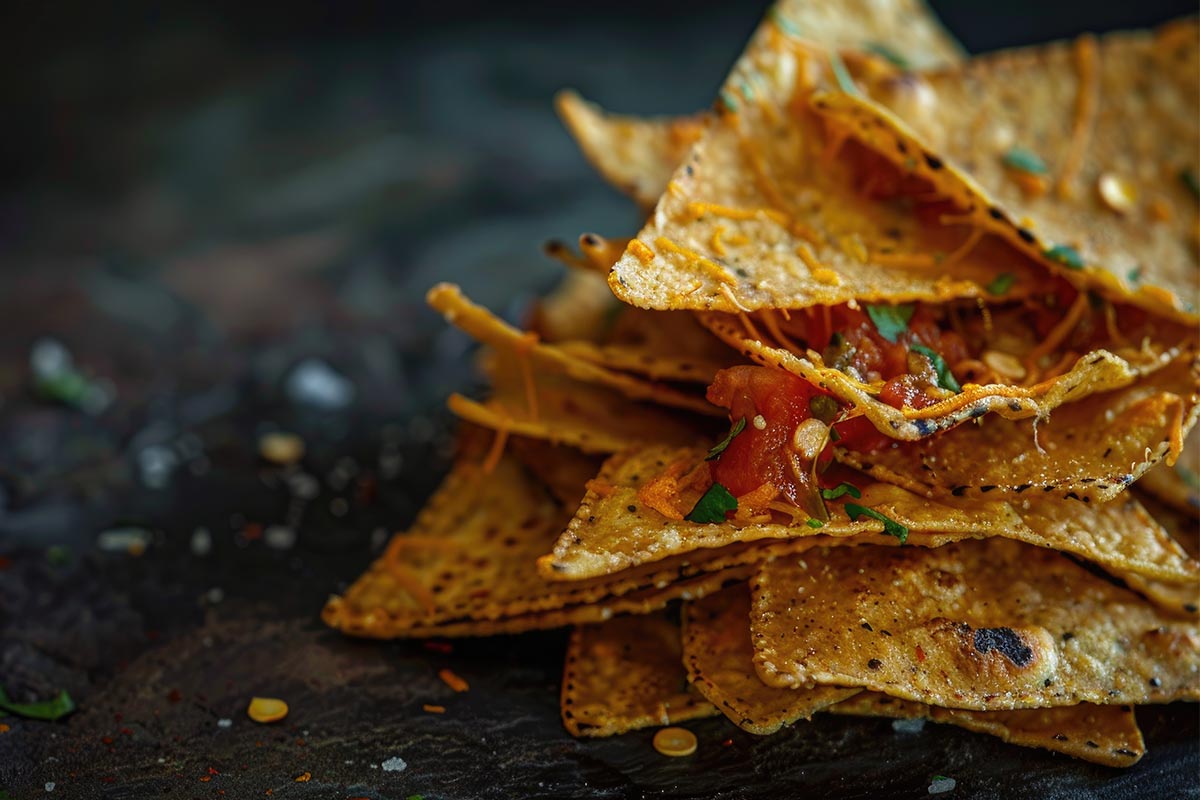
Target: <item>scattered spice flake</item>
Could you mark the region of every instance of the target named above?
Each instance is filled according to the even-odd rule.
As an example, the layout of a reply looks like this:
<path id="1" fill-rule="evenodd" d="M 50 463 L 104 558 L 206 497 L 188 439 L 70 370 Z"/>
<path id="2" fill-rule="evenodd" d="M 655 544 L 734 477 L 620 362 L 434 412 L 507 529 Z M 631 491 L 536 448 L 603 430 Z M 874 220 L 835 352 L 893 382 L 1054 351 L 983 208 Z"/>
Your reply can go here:
<path id="1" fill-rule="evenodd" d="M 737 511 L 738 503 L 735 497 L 723 485 L 714 482 L 696 504 L 692 510 L 685 518 L 688 521 L 700 523 L 717 523 L 726 521 L 726 512 Z"/>
<path id="2" fill-rule="evenodd" d="M 734 424 L 725 438 L 720 442 L 709 450 L 705 460 L 708 461 L 718 458 L 725 450 L 737 435 L 740 434 L 746 425 L 746 421 L 743 416 Z"/>
<path id="3" fill-rule="evenodd" d="M 438 673 L 438 677 L 450 688 L 455 692 L 461 693 L 469 690 L 469 684 L 465 680 L 449 669 L 443 668 Z"/>
<path id="4" fill-rule="evenodd" d="M 729 92 L 722 90 L 719 94 L 719 100 L 726 110 L 730 113 L 737 113 L 739 108 L 738 102 Z"/>
<path id="5" fill-rule="evenodd" d="M 1002 273 L 990 282 L 986 288 L 989 293 L 993 295 L 1003 295 L 1012 287 L 1016 279 L 1012 273 Z"/>
<path id="6" fill-rule="evenodd" d="M 1045 251 L 1044 255 L 1048 258 L 1061 264 L 1071 269 L 1078 270 L 1083 268 L 1084 264 L 1081 256 L 1076 249 L 1068 245 L 1058 244 Z"/>
<path id="7" fill-rule="evenodd" d="M 911 68 L 910 62 L 903 56 L 891 48 L 884 44 L 876 42 L 870 42 L 865 45 L 865 50 L 883 58 L 898 68 L 903 70 L 907 70 Z"/>
<path id="8" fill-rule="evenodd" d="M 429 704 L 424 704 L 423 709 L 425 712 L 435 714 L 444 714 L 446 710 L 445 706 Z"/>
<path id="9" fill-rule="evenodd" d="M 677 727 L 669 727 L 658 730 L 653 738 L 653 746 L 662 755 L 673 757 L 684 757 L 695 753 L 697 746 L 696 736 L 690 731 Z"/>
<path id="10" fill-rule="evenodd" d="M 1047 173 L 1047 168 L 1045 163 L 1038 155 L 1023 147 L 1015 146 L 1005 153 L 1001 160 L 1006 166 L 1017 171 L 1035 175 L 1043 175 Z"/>
<path id="11" fill-rule="evenodd" d="M 11 729 L 9 725 L 0 722 L 0 734 L 6 733 L 10 731 Z"/>
<path id="12" fill-rule="evenodd" d="M 1128 270 L 1127 277 L 1130 283 L 1138 283 L 1142 280 L 1143 274 L 1143 269 L 1140 265 Z"/>
<path id="13" fill-rule="evenodd" d="M 875 510 L 855 503 L 845 503 L 844 508 L 851 521 L 857 521 L 862 515 L 883 522 L 885 535 L 889 535 L 899 539 L 901 545 L 906 543 L 909 531 L 906 527 Z"/>
<path id="14" fill-rule="evenodd" d="M 306 771 L 301 774 L 294 779 L 295 782 L 304 783 L 309 782 L 312 776 L 310 772 Z"/>
<path id="15" fill-rule="evenodd" d="M 247 715 L 254 721 L 261 723 L 272 723 L 283 719 L 288 715 L 289 709 L 287 703 L 277 698 L 253 697 L 247 709 Z"/>

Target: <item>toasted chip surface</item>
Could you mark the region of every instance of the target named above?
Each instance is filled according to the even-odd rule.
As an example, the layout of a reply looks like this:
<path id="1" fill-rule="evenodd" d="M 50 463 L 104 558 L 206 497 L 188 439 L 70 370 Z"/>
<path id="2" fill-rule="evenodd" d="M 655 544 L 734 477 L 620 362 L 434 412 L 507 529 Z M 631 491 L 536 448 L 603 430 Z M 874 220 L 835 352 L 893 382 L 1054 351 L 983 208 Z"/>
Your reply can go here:
<path id="1" fill-rule="evenodd" d="M 1099 287 L 1147 308 L 1195 319 L 1197 311 L 1197 195 L 1194 190 L 1200 139 L 1200 27 L 1193 18 L 1170 24 L 1154 32 L 1120 33 L 982 56 L 958 67 L 883 82 L 877 94 L 897 117 L 873 110 L 870 101 L 842 96 L 822 100 L 823 112 L 852 127 L 898 164 L 910 164 L 913 173 L 929 180 L 975 218 L 1077 284 Z M 1014 168 L 1014 151 L 1030 153 L 1041 189 L 1030 191 L 1030 167 Z M 1057 246 L 1071 247 L 1079 261 L 1043 256 Z"/>
<path id="2" fill-rule="evenodd" d="M 987 710 L 1074 705 L 1078 703 L 1129 704 L 1200 698 L 1200 631 L 1195 623 L 1165 614 L 1130 591 L 1105 580 L 1055 552 L 997 538 L 930 548 L 833 548 L 775 560 L 765 565 L 752 585 L 754 593 L 751 621 L 756 667 L 764 683 L 784 687 L 814 682 L 864 687 L 907 699 L 952 708 Z"/>
<path id="3" fill-rule="evenodd" d="M 572 633 L 566 657 L 561 698 L 562 716 L 565 728 L 574 736 L 602 737 L 658 725 L 666 725 L 718 714 L 717 710 L 689 685 L 683 668 L 679 626 L 663 615 L 647 615 L 617 618 L 603 624 L 580 626 Z"/>
<path id="4" fill-rule="evenodd" d="M 995 736 L 1008 743 L 1051 750 L 1089 761 L 1115 767 L 1127 767 L 1137 762 L 1145 752 L 1144 741 L 1131 706 L 1082 704 L 1054 708 L 1005 711 L 974 711 L 934 707 L 873 692 L 862 692 L 828 709 L 831 713 L 904 719 L 925 719 Z"/>
<path id="5" fill-rule="evenodd" d="M 812 714 L 860 692 L 858 688 L 822 687 L 793 690 L 767 686 L 758 677 L 753 668 L 753 650 L 749 629 L 750 595 L 747 585 L 737 584 L 702 599 L 685 603 L 683 614 L 683 658 L 690 683 L 710 702 L 742 729 L 758 734 L 769 734 L 797 721 L 811 718 Z"/>
<path id="6" fill-rule="evenodd" d="M 1003 536 L 1047 548 L 1073 553 L 1110 569 L 1134 573 L 1179 584 L 1200 578 L 1200 568 L 1132 496 L 1099 506 L 1049 498 L 1039 491 L 1018 502 L 947 497 L 931 500 L 894 485 L 849 476 L 862 495 L 856 502 L 879 512 L 909 528 L 912 545 L 936 546 L 965 537 Z M 704 449 L 652 446 L 615 455 L 606 461 L 596 481 L 602 490 L 589 490 L 550 556 L 539 561 L 539 568 L 547 578 L 563 580 L 598 576 L 707 548 L 761 540 L 846 537 L 882 544 L 896 541 L 882 534 L 883 522 L 864 517 L 852 523 L 840 502 L 828 503 L 831 519 L 819 528 L 809 527 L 803 518 L 791 522 L 781 512 L 765 522 L 742 524 L 703 524 L 669 519 L 639 500 L 639 489 L 668 466 L 678 462 L 701 463 Z"/>

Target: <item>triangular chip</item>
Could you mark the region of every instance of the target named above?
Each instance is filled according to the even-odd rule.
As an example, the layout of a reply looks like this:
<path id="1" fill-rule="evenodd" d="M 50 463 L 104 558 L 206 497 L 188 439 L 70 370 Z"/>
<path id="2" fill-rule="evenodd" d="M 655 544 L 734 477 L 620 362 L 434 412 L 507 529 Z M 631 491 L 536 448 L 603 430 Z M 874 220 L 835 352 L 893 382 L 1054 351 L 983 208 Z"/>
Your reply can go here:
<path id="1" fill-rule="evenodd" d="M 1200 698 L 1200 631 L 1195 623 L 1166 615 L 1130 591 L 1112 584 L 1056 552 L 998 538 L 932 548 L 834 548 L 768 561 L 752 584 L 754 599 L 751 622 L 757 672 L 768 685 L 783 687 L 822 683 L 856 686 L 942 707 L 987 710 L 1074 705 L 1078 703 L 1131 704 Z"/>
<path id="2" fill-rule="evenodd" d="M 813 714 L 860 692 L 859 688 L 822 687 L 795 690 L 770 687 L 762 683 L 753 669 L 753 649 L 749 632 L 750 593 L 746 585 L 734 585 L 700 600 L 685 603 L 683 614 L 683 659 L 690 683 L 710 702 L 739 727 L 752 733 L 768 734 L 802 719 L 810 719 Z"/>
<path id="3" fill-rule="evenodd" d="M 1185 357 L 1134 385 L 1062 405 L 1044 422 L 989 418 L 979 425 L 963 425 L 948 434 L 916 442 L 899 443 L 869 455 L 839 449 L 838 459 L 877 478 L 931 496 L 996 497 L 1038 493 L 1088 502 L 1107 502 L 1165 457 L 1169 461 L 1182 447 L 1182 439 L 1194 425 L 1199 412 L 1194 358 Z"/>
<path id="4" fill-rule="evenodd" d="M 1149 470 L 1138 483 L 1138 488 L 1151 494 L 1177 511 L 1189 515 L 1193 520 L 1200 511 L 1200 431 L 1193 429 L 1186 439 L 1179 457 L 1174 465 L 1160 464 Z"/>
<path id="5" fill-rule="evenodd" d="M 681 660 L 681 647 L 678 625 L 662 614 L 619 618 L 602 624 L 577 627 L 572 634 L 566 657 L 561 698 L 562 717 L 565 727 L 574 736 L 603 737 L 638 729 L 717 715 L 718 711 L 688 684 Z"/>
<path id="6" fill-rule="evenodd" d="M 1200 569 L 1132 497 L 1097 507 L 1038 495 L 1018 503 L 948 497 L 933 501 L 891 484 L 873 482 L 864 476 L 842 475 L 862 496 L 841 495 L 842 502 L 828 502 L 830 520 L 811 527 L 804 512 L 774 506 L 764 517 L 720 523 L 700 523 L 671 518 L 650 506 L 646 486 L 677 464 L 702 464 L 705 450 L 653 446 L 618 454 L 607 460 L 551 554 L 539 560 L 539 570 L 549 579 L 590 578 L 675 557 L 700 549 L 761 540 L 852 536 L 883 544 L 895 542 L 880 519 L 866 515 L 852 522 L 843 501 L 849 500 L 909 529 L 909 543 L 935 547 L 965 537 L 1002 536 L 1077 555 L 1113 570 L 1123 570 L 1177 583 L 1197 579 Z"/>
<path id="7" fill-rule="evenodd" d="M 1052 267 L 1077 285 L 1095 287 L 1154 311 L 1196 320 L 1200 127 L 1200 33 L 1195 19 L 1170 24 L 1153 33 L 1121 33 L 984 56 L 959 67 L 880 85 L 876 94 L 896 112 L 895 117 L 862 98 L 843 95 L 815 98 L 815 107 L 915 176 L 928 181 L 952 199 L 955 210 Z"/>
<path id="8" fill-rule="evenodd" d="M 934 707 L 873 692 L 862 692 L 828 709 L 833 714 L 886 717 L 896 719 L 925 719 L 995 736 L 1010 744 L 1046 749 L 1112 767 L 1127 767 L 1137 763 L 1145 752 L 1144 741 L 1131 707 L 1126 705 L 1097 705 L 1085 703 L 1055 708 L 1005 711 L 974 711 Z"/>

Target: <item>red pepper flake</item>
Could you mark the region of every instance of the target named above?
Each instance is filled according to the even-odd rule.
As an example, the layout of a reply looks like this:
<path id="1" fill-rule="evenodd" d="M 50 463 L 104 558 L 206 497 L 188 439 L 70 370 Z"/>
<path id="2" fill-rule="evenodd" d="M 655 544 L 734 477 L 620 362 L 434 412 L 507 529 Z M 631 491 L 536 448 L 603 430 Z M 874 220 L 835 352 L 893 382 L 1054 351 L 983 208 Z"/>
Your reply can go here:
<path id="1" fill-rule="evenodd" d="M 923 662 L 926 660 L 926 656 L 922 648 L 918 645 L 916 648 L 916 657 L 919 662 Z"/>
<path id="2" fill-rule="evenodd" d="M 443 654 L 451 654 L 453 651 L 453 646 L 450 642 L 445 642 L 428 640 L 423 643 L 425 649 Z"/>
<path id="3" fill-rule="evenodd" d="M 172 703 L 177 703 L 182 701 L 183 697 L 182 693 L 177 689 L 172 689 L 167 695 L 167 700 Z"/>
<path id="4" fill-rule="evenodd" d="M 207 769 L 208 774 L 213 775 L 218 775 L 221 773 L 210 765 Z"/>
<path id="5" fill-rule="evenodd" d="M 206 783 L 211 781 L 213 776 L 207 775 L 203 776 L 202 775 L 199 779 L 200 782 L 204 782 Z"/>
<path id="6" fill-rule="evenodd" d="M 295 782 L 309 782 L 311 779 L 311 773 L 306 771 L 300 775 L 295 778 Z"/>
<path id="7" fill-rule="evenodd" d="M 105 776 L 101 778 L 102 782 L 111 784 L 116 782 L 115 776 Z"/>
<path id="8" fill-rule="evenodd" d="M 438 677 L 450 688 L 456 692 L 465 692 L 469 690 L 469 684 L 454 672 L 448 669 L 443 669 L 438 672 Z"/>
<path id="9" fill-rule="evenodd" d="M 12 730 L 8 724 L 0 723 L 0 734 L 6 733 Z"/>
<path id="10" fill-rule="evenodd" d="M 113 737 L 109 736 L 103 736 L 101 739 L 102 743 L 106 745 L 111 745 L 114 741 Z"/>
<path id="11" fill-rule="evenodd" d="M 114 721 L 118 723 L 123 722 L 123 713 L 117 711 L 114 715 Z"/>
<path id="12" fill-rule="evenodd" d="M 721 743 L 724 747 L 732 746 L 733 742 L 733 738 L 728 738 Z"/>
<path id="13" fill-rule="evenodd" d="M 423 709 L 425 712 L 435 714 L 444 714 L 446 710 L 444 706 L 429 704 L 424 704 Z"/>
<path id="14" fill-rule="evenodd" d="M 120 734 L 127 736 L 133 736 L 133 732 L 130 728 L 126 727 L 122 727 L 119 731 Z"/>

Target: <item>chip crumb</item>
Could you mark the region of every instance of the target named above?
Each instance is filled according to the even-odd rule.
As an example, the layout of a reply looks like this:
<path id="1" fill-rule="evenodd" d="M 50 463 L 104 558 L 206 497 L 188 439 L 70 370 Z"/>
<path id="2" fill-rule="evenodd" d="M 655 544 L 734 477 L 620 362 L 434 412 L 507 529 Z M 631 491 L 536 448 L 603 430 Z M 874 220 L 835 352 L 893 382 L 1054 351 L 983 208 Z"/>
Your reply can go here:
<path id="1" fill-rule="evenodd" d="M 444 714 L 446 710 L 444 706 L 431 704 L 424 704 L 423 709 L 425 712 L 435 714 Z"/>
<path id="2" fill-rule="evenodd" d="M 311 773 L 306 771 L 294 779 L 295 782 L 300 782 L 302 783 L 311 781 Z"/>
<path id="3" fill-rule="evenodd" d="M 660 754 L 673 757 L 681 757 L 693 754 L 697 748 L 697 739 L 693 733 L 683 728 L 675 727 L 669 727 L 658 730 L 653 738 L 653 745 Z"/>
<path id="4" fill-rule="evenodd" d="M 469 685 L 466 681 L 448 668 L 444 668 L 438 672 L 438 677 L 450 688 L 454 691 L 459 693 L 468 691 Z"/>
<path id="5" fill-rule="evenodd" d="M 939 794 L 953 791 L 956 787 L 956 779 L 940 776 L 936 776 L 932 781 L 928 788 L 928 794 Z"/>
<path id="6" fill-rule="evenodd" d="M 247 709 L 247 714 L 252 720 L 262 723 L 270 723 L 284 719 L 289 711 L 288 705 L 283 701 L 275 698 L 253 697 Z"/>

